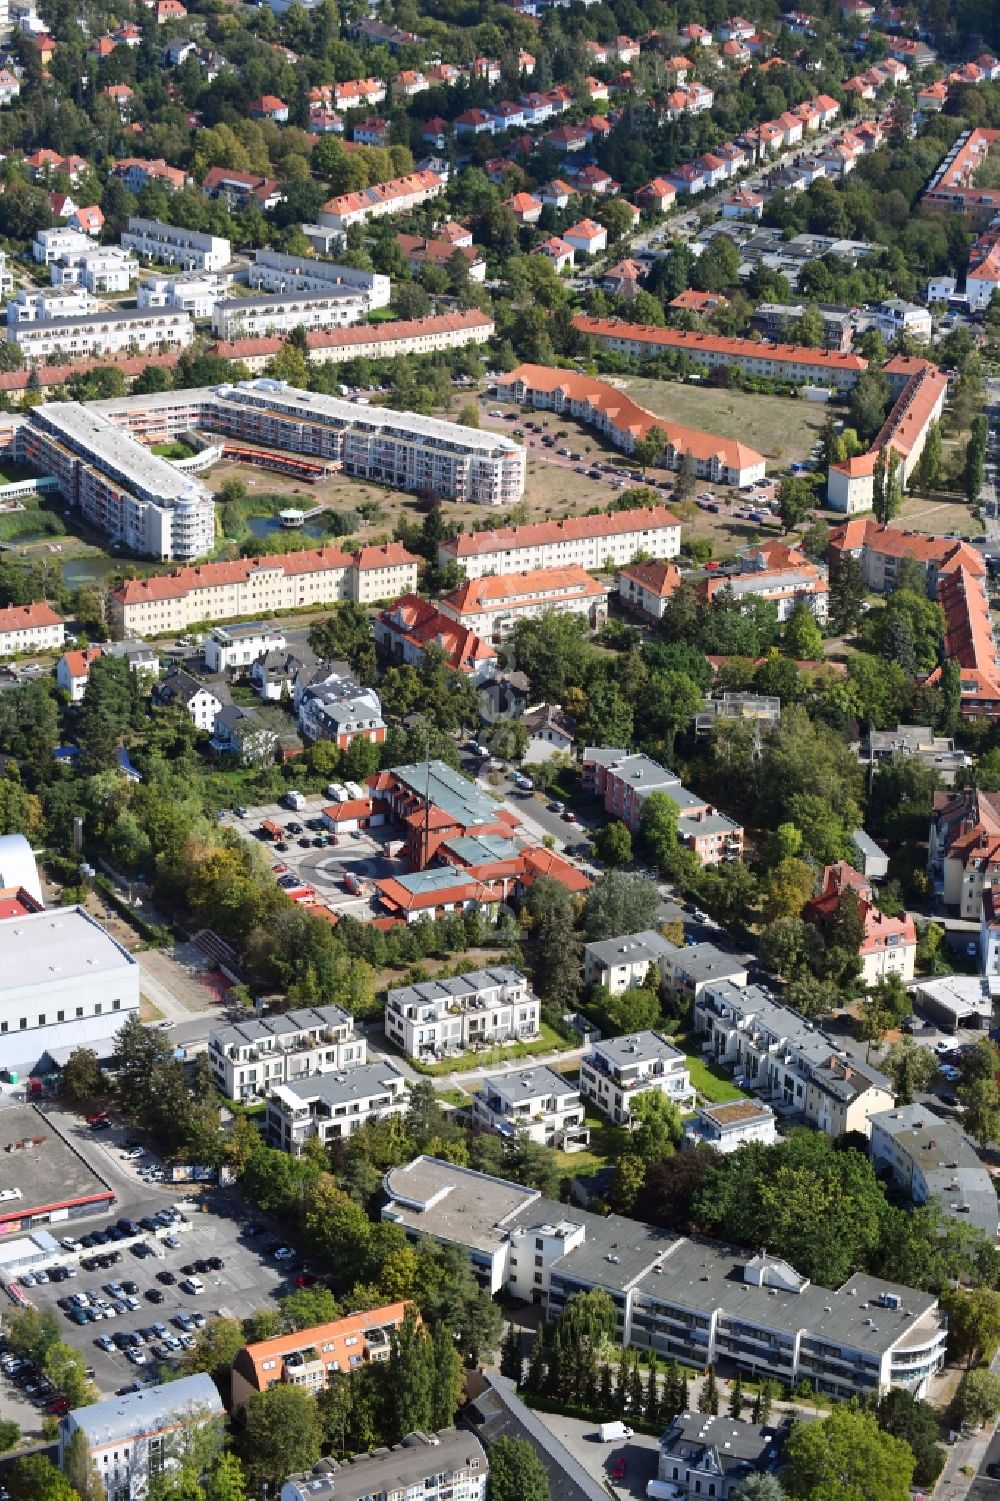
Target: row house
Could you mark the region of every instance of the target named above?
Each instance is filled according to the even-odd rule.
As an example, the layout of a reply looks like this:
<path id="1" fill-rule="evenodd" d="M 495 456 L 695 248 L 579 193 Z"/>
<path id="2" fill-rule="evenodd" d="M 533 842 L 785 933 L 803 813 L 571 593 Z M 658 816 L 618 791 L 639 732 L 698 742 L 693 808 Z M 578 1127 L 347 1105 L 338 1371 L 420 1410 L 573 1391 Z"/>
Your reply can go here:
<path id="1" fill-rule="evenodd" d="M 0 610 L 0 655 L 7 657 L 23 652 L 52 650 L 62 648 L 65 638 L 65 621 L 44 600 L 26 605 L 10 606 Z"/>
<path id="2" fill-rule="evenodd" d="M 632 754 L 620 749 L 587 747 L 584 752 L 582 766 L 584 787 L 603 800 L 606 813 L 624 823 L 634 833 L 640 829 L 645 799 L 655 793 L 664 794 L 678 811 L 677 840 L 694 851 L 703 865 L 742 858 L 744 834 L 742 826 L 718 811 L 704 799 L 684 788 L 675 773 L 666 770 L 644 755 Z"/>
<path id="3" fill-rule="evenodd" d="M 368 1123 L 403 1115 L 407 1108 L 406 1080 L 398 1068 L 387 1058 L 378 1062 L 356 1066 L 343 1073 L 328 1073 L 279 1085 L 272 1090 L 267 1101 L 266 1130 L 271 1147 L 300 1157 L 310 1141 L 316 1140 L 326 1149 L 347 1138 Z"/>
<path id="4" fill-rule="evenodd" d="M 628 1127 L 632 1121 L 631 1105 L 642 1093 L 655 1092 L 663 1095 L 681 1110 L 691 1109 L 695 1096 L 685 1055 L 662 1034 L 655 1031 L 644 1031 L 636 1034 L 604 1040 L 593 1045 L 580 1061 L 579 1082 L 580 1094 L 616 1125 Z"/>
<path id="5" fill-rule="evenodd" d="M 334 84 L 332 90 L 332 101 L 335 108 L 342 111 L 359 108 L 373 108 L 385 102 L 387 95 L 386 84 L 382 79 L 366 78 L 346 81 Z"/>
<path id="6" fill-rule="evenodd" d="M 364 321 L 371 309 L 371 300 L 364 290 L 340 288 L 326 292 L 304 292 L 298 291 L 228 298 L 217 301 L 212 309 L 212 331 L 222 340 L 265 337 L 271 334 L 288 334 L 298 327 L 307 332 L 341 328 Z"/>
<path id="7" fill-rule="evenodd" d="M 121 237 L 121 246 L 132 251 L 142 260 L 177 266 L 184 270 L 216 273 L 224 270 L 231 260 L 232 250 L 231 243 L 227 238 L 180 228 L 160 221 L 131 216 L 128 221 L 128 227 Z"/>
<path id="8" fill-rule="evenodd" d="M 542 1145 L 569 1152 L 584 1150 L 589 1145 L 590 1133 L 585 1123 L 585 1113 L 580 1091 L 562 1075 L 547 1067 L 539 1066 L 486 1077 L 481 1088 L 473 1094 L 473 1122 L 512 1143 L 524 1138 Z"/>
<path id="9" fill-rule="evenodd" d="M 282 1487 L 280 1501 L 380 1501 L 408 1497 L 431 1501 L 485 1501 L 489 1465 L 486 1453 L 476 1436 L 464 1430 L 449 1428 L 437 1433 L 409 1432 L 397 1444 L 354 1456 L 350 1461 L 327 1458 L 317 1462 L 311 1471 L 289 1476 Z"/>
<path id="10" fill-rule="evenodd" d="M 410 1058 L 429 1061 L 462 1053 L 484 1045 L 533 1040 L 539 1032 L 540 1004 L 522 973 L 509 967 L 497 967 L 390 989 L 386 999 L 384 1021 L 386 1035 Z"/>
<path id="11" fill-rule="evenodd" d="M 58 351 L 72 359 L 91 356 L 160 351 L 165 346 L 180 349 L 188 347 L 193 341 L 194 325 L 187 313 L 137 308 L 80 317 L 58 318 L 39 323 L 17 323 L 10 331 L 11 339 L 18 344 L 26 360 L 46 362 Z"/>
<path id="12" fill-rule="evenodd" d="M 275 1087 L 326 1073 L 342 1074 L 367 1063 L 367 1044 L 363 1035 L 356 1034 L 353 1017 L 337 1005 L 328 1005 L 250 1019 L 209 1033 L 207 1054 L 213 1080 L 225 1098 L 245 1102 L 265 1098 Z"/>
<path id="13" fill-rule="evenodd" d="M 838 1042 L 792 1010 L 774 1001 L 761 987 L 723 980 L 705 985 L 694 1000 L 694 1030 L 703 1037 L 703 1053 L 715 1063 L 731 1066 L 737 1086 L 766 1100 L 783 1116 L 801 1115 L 808 1124 L 834 1138 L 852 1130 L 870 1135 L 869 1117 L 894 1105 L 891 1083 L 871 1066 L 845 1056 Z"/>
<path id="14" fill-rule="evenodd" d="M 500 576 L 532 570 L 577 566 L 591 573 L 602 569 L 608 560 L 625 563 L 641 550 L 662 557 L 675 557 L 680 549 L 680 520 L 664 506 L 593 516 L 568 517 L 564 520 L 533 523 L 478 532 L 462 533 L 439 544 L 439 563 L 458 562 L 470 580 L 492 575 Z"/>
<path id="15" fill-rule="evenodd" d="M 393 100 L 409 100 L 421 93 L 430 89 L 431 83 L 424 73 L 418 70 L 403 70 L 393 80 L 391 86 L 391 92 Z"/>
<path id="16" fill-rule="evenodd" d="M 437 604 L 440 612 L 486 641 L 500 646 L 512 633 L 518 621 L 550 613 L 582 615 L 591 631 L 599 629 L 607 618 L 608 589 L 578 565 L 563 566 L 469 580 L 440 599 Z"/>
<path id="17" fill-rule="evenodd" d="M 446 188 L 446 177 L 437 172 L 425 168 L 400 178 L 332 198 L 323 205 L 319 218 L 320 226 L 342 233 L 352 225 L 390 214 L 405 212 L 441 195 Z"/>
<path id="18" fill-rule="evenodd" d="M 994 1242 L 998 1231 L 997 1197 L 990 1172 L 961 1128 L 939 1116 L 921 1103 L 910 1103 L 875 1115 L 871 1121 L 870 1157 L 877 1174 L 889 1176 L 915 1206 L 931 1202 L 945 1218 L 974 1228 Z"/>

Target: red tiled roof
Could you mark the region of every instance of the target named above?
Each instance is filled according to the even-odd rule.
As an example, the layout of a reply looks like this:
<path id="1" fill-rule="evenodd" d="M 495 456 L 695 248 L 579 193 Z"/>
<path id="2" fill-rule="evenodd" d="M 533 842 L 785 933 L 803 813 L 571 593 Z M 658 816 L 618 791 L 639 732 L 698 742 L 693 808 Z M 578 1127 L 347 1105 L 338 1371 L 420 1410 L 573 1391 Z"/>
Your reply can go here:
<path id="1" fill-rule="evenodd" d="M 395 320 L 374 324 L 362 324 L 330 330 L 312 330 L 305 335 L 308 349 L 350 348 L 356 345 L 389 344 L 399 340 L 493 326 L 493 319 L 475 308 L 412 320 Z M 237 360 L 257 355 L 270 356 L 278 352 L 288 340 L 280 336 L 267 336 L 233 341 L 219 342 L 209 351 L 220 357 Z"/>
<path id="2" fill-rule="evenodd" d="M 626 566 L 619 570 L 620 575 L 632 580 L 648 593 L 656 594 L 660 598 L 666 598 L 672 595 L 679 586 L 683 578 L 675 564 L 657 560 L 652 560 Z"/>
<path id="3" fill-rule="evenodd" d="M 0 634 L 26 629 L 63 624 L 63 619 L 44 600 L 25 605 L 0 609 Z"/>
<path id="4" fill-rule="evenodd" d="M 477 556 L 576 539 L 614 536 L 619 534 L 681 525 L 679 519 L 664 506 L 654 506 L 591 516 L 573 516 L 560 521 L 536 522 L 513 527 L 500 527 L 490 531 L 462 533 L 444 542 L 443 547 L 457 558 Z"/>
<path id="5" fill-rule="evenodd" d="M 561 567 L 544 568 L 500 576 L 490 576 L 468 581 L 441 599 L 441 607 L 455 612 L 457 616 L 501 608 L 515 600 L 522 603 L 543 599 L 556 591 L 572 591 L 573 595 L 602 596 L 607 592 L 594 578 L 578 565 L 569 565 Z"/>
<path id="6" fill-rule="evenodd" d="M 765 359 L 786 363 L 851 371 L 859 375 L 867 368 L 867 360 L 857 354 L 740 338 L 729 338 L 697 331 L 690 331 L 628 322 L 614 318 L 600 318 L 585 314 L 576 314 L 570 322 L 577 331 L 588 336 L 618 338 L 685 351 L 699 351 L 722 356 Z"/>
<path id="7" fill-rule="evenodd" d="M 356 567 L 361 571 L 374 568 L 415 564 L 418 560 L 399 543 L 390 543 L 383 546 L 364 548 L 357 555 L 329 547 L 185 567 L 166 575 L 128 580 L 112 593 L 124 605 L 178 598 L 195 589 L 217 587 L 243 582 L 258 571 L 280 571 L 292 577 L 331 569 Z"/>

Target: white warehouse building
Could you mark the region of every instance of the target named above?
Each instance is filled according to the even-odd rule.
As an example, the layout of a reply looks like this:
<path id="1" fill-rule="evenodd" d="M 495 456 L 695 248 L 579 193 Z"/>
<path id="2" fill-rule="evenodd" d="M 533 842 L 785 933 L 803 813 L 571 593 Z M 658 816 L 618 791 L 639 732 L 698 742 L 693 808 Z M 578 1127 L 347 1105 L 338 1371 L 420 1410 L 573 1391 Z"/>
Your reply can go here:
<path id="1" fill-rule="evenodd" d="M 231 242 L 226 238 L 182 228 L 162 222 L 133 216 L 129 218 L 128 229 L 120 236 L 123 247 L 132 250 L 141 260 L 178 266 L 187 271 L 220 272 L 227 266 L 231 259 Z"/>

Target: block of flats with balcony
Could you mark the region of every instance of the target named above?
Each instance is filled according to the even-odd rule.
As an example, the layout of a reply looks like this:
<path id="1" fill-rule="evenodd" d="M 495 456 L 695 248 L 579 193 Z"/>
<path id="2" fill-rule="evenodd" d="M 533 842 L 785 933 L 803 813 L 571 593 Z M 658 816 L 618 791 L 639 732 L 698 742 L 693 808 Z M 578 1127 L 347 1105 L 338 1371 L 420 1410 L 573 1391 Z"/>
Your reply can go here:
<path id="1" fill-rule="evenodd" d="M 539 1035 L 540 1003 L 530 990 L 525 976 L 514 968 L 500 967 L 393 989 L 388 992 L 384 1022 L 386 1034 L 408 1057 L 431 1060 L 489 1045 L 528 1040 Z"/>
<path id="2" fill-rule="evenodd" d="M 580 1151 L 589 1145 L 589 1131 L 584 1122 L 584 1109 L 579 1090 L 564 1077 L 550 1068 L 541 1066 L 488 1077 L 473 1097 L 474 1121 L 506 1139 L 513 1140 L 522 1133 L 535 1142 L 567 1151 Z"/>
<path id="3" fill-rule="evenodd" d="M 266 1017 L 253 1018 L 209 1034 L 208 1054 L 214 1082 L 227 1098 L 243 1101 L 266 1097 L 275 1087 L 318 1074 L 346 1070 L 366 1064 L 367 1046 L 365 1039 L 355 1035 L 353 1017 L 336 1005 L 304 1008 Z"/>
<path id="4" fill-rule="evenodd" d="M 681 1109 L 690 1108 L 696 1100 L 684 1054 L 659 1032 L 648 1030 L 598 1042 L 581 1061 L 579 1081 L 581 1095 L 617 1124 L 627 1125 L 630 1120 L 630 1104 L 639 1094 L 651 1090 L 663 1093 Z"/>
<path id="5" fill-rule="evenodd" d="M 246 1345 L 236 1354 L 231 1375 L 232 1405 L 235 1412 L 244 1408 L 252 1393 L 265 1391 L 280 1383 L 298 1385 L 313 1393 L 324 1390 L 331 1374 L 348 1373 L 369 1362 L 389 1359 L 393 1334 L 403 1322 L 407 1309 L 406 1302 L 395 1302 L 372 1309 Z"/>

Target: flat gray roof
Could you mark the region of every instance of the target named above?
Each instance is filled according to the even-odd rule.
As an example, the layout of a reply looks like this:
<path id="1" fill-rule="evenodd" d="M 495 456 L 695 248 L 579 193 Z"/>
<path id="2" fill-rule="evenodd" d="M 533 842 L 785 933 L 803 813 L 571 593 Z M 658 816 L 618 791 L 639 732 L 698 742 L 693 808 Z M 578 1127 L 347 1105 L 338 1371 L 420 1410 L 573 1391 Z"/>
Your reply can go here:
<path id="1" fill-rule="evenodd" d="M 199 1373 L 162 1384 L 148 1387 L 74 1410 L 69 1415 L 70 1426 L 82 1429 L 91 1446 L 105 1446 L 116 1441 L 124 1442 L 138 1435 L 152 1434 L 169 1425 L 201 1414 L 205 1417 L 225 1417 L 222 1400 L 214 1383 L 206 1373 Z"/>
<path id="2" fill-rule="evenodd" d="M 540 1199 L 539 1191 L 422 1155 L 409 1163 L 390 1169 L 383 1178 L 383 1185 L 390 1202 L 383 1209 L 382 1216 L 422 1233 L 493 1254 L 506 1237 L 506 1226 L 522 1211 Z"/>
<path id="3" fill-rule="evenodd" d="M 872 1128 L 878 1127 L 889 1136 L 906 1155 L 923 1178 L 929 1192 L 947 1217 L 980 1228 L 992 1239 L 996 1237 L 998 1224 L 998 1202 L 992 1178 L 966 1135 L 955 1125 L 942 1119 L 922 1104 L 914 1103 L 878 1113 L 870 1117 Z"/>
<path id="4" fill-rule="evenodd" d="M 81 907 L 66 907 L 15 917 L 0 924 L 0 993 L 28 987 L 52 988 L 70 978 L 81 978 L 118 971 L 129 972 L 130 982 L 138 968 L 138 961 L 109 935 L 103 927 Z"/>
<path id="5" fill-rule="evenodd" d="M 746 971 L 750 962 L 748 956 L 730 955 L 708 942 L 681 948 L 671 960 L 676 971 L 683 974 L 695 982 L 714 980 L 724 980 L 736 974 Z"/>
<path id="6" fill-rule="evenodd" d="M 382 1062 L 360 1065 L 340 1073 L 328 1073 L 290 1081 L 275 1087 L 272 1096 L 293 1108 L 298 1105 L 320 1102 L 331 1107 L 369 1099 L 404 1081 L 404 1075 L 387 1059 Z"/>
<path id="7" fill-rule="evenodd" d="M 648 1273 L 676 1244 L 677 1237 L 667 1230 L 615 1214 L 600 1216 L 555 1201 L 543 1199 L 518 1216 L 518 1228 L 524 1231 L 545 1224 L 567 1223 L 586 1227 L 584 1241 L 551 1263 L 551 1272 L 590 1285 L 598 1285 L 613 1292 L 624 1292 Z"/>
<path id="8" fill-rule="evenodd" d="M 738 829 L 742 826 L 727 815 L 719 813 L 713 813 L 698 817 L 682 817 L 678 819 L 678 832 L 682 837 L 688 835 L 723 834 Z M 693 802 L 699 804 L 703 803 L 703 799 L 693 798 Z"/>
<path id="9" fill-rule="evenodd" d="M 644 930 L 627 936 L 589 943 L 585 947 L 585 954 L 609 968 L 673 956 L 680 952 L 679 948 L 654 930 Z"/>
<path id="10" fill-rule="evenodd" d="M 11 1105 L 0 1109 L 0 1189 L 18 1188 L 22 1198 L 0 1204 L 5 1215 L 27 1216 L 48 1209 L 93 1201 L 95 1214 L 113 1199 L 113 1191 L 53 1126 L 49 1119 L 31 1106 Z M 26 1142 L 32 1145 L 15 1146 Z"/>
<path id="11" fill-rule="evenodd" d="M 284 293 L 263 293 L 253 296 L 220 299 L 216 304 L 216 310 L 223 312 L 242 312 L 255 309 L 263 311 L 293 304 L 323 306 L 340 303 L 350 298 L 369 300 L 366 288 L 354 286 L 332 286 L 328 289 L 320 291 L 307 291 Z"/>
<path id="12" fill-rule="evenodd" d="M 149 450 L 129 433 L 112 424 L 89 404 L 85 406 L 77 402 L 45 403 L 32 411 L 30 420 L 63 441 L 82 458 L 91 460 L 120 481 L 124 488 L 166 506 L 171 506 L 183 501 L 208 501 L 208 493 L 201 484 Z M 91 320 L 55 320 L 42 326 L 49 328 L 90 321 Z"/>
<path id="13" fill-rule="evenodd" d="M 286 1483 L 295 1486 L 314 1501 L 374 1501 L 387 1494 L 418 1489 L 429 1476 L 470 1468 L 474 1464 L 482 1475 L 487 1471 L 486 1454 L 478 1438 L 466 1430 L 451 1428 L 432 1436 L 412 1432 L 391 1448 L 381 1447 L 343 1462 L 330 1459 L 320 1460 L 311 1472 L 289 1476 Z"/>
<path id="14" fill-rule="evenodd" d="M 621 1068 L 640 1063 L 659 1060 L 671 1062 L 684 1057 L 683 1053 L 664 1035 L 654 1030 L 648 1030 L 601 1041 L 593 1045 L 593 1051 L 608 1059 L 614 1066 Z"/>
<path id="15" fill-rule="evenodd" d="M 859 828 L 852 831 L 851 838 L 852 843 L 861 854 L 867 857 L 886 858 L 886 853 L 864 830 Z"/>
<path id="16" fill-rule="evenodd" d="M 544 1065 L 524 1070 L 513 1069 L 505 1073 L 488 1076 L 484 1079 L 484 1088 L 492 1088 L 514 1103 L 518 1103 L 549 1094 L 562 1095 L 576 1092 L 576 1086 L 569 1083 L 565 1076 Z"/>

